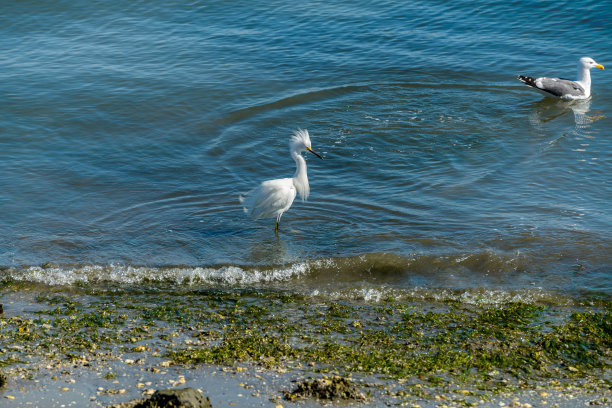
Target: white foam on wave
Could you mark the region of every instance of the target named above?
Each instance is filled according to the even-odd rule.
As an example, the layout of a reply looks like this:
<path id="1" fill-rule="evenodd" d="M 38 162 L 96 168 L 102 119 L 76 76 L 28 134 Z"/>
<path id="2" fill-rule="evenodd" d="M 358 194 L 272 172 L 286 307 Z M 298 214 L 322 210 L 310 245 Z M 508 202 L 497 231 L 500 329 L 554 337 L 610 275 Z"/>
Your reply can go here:
<path id="1" fill-rule="evenodd" d="M 319 290 L 312 291 L 310 296 L 329 298 L 333 300 L 361 301 L 377 303 L 389 300 L 410 302 L 411 301 L 458 302 L 473 305 L 485 305 L 498 306 L 511 303 L 519 302 L 532 304 L 542 302 L 564 303 L 568 300 L 541 289 L 508 290 L 498 289 L 485 289 L 475 288 L 460 290 L 454 290 L 447 288 L 422 288 L 418 287 L 408 288 L 380 287 L 376 288 L 349 288 L 327 292 Z"/>
<path id="2" fill-rule="evenodd" d="M 309 273 L 310 265 L 306 263 L 297 263 L 289 266 L 265 269 L 247 268 L 236 266 L 202 267 L 145 267 L 113 264 L 105 266 L 101 265 L 91 265 L 75 267 L 52 267 L 35 266 L 19 269 L 9 269 L 6 274 L 8 278 L 16 281 L 38 283 L 53 286 L 59 286 L 106 282 L 124 284 L 139 284 L 145 282 L 169 282 L 179 285 L 213 284 L 220 285 L 244 285 L 287 281 Z"/>

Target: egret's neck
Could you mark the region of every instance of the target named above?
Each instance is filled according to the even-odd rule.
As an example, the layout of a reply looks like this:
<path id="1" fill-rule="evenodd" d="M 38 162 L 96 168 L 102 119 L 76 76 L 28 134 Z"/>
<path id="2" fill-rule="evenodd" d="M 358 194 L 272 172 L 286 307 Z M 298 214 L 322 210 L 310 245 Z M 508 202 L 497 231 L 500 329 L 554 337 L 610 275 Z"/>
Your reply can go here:
<path id="1" fill-rule="evenodd" d="M 292 156 L 296 163 L 296 171 L 293 178 L 293 182 L 295 187 L 297 191 L 301 196 L 302 200 L 306 200 L 309 194 L 309 185 L 307 175 L 307 168 L 305 159 L 297 152 L 292 152 Z"/>
<path id="2" fill-rule="evenodd" d="M 587 94 L 590 94 L 591 81 L 590 70 L 588 67 L 580 65 L 578 69 L 578 78 L 577 82 L 584 88 Z"/>

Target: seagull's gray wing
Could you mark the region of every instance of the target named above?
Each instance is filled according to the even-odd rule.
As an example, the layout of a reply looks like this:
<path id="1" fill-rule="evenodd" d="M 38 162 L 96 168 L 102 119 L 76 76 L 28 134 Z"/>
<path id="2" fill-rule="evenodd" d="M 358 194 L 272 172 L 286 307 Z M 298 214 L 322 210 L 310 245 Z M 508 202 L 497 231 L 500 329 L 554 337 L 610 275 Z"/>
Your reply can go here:
<path id="1" fill-rule="evenodd" d="M 552 78 L 543 77 L 535 79 L 535 87 L 546 92 L 558 97 L 571 96 L 577 97 L 585 95 L 585 90 L 577 83 L 568 79 L 558 78 Z"/>

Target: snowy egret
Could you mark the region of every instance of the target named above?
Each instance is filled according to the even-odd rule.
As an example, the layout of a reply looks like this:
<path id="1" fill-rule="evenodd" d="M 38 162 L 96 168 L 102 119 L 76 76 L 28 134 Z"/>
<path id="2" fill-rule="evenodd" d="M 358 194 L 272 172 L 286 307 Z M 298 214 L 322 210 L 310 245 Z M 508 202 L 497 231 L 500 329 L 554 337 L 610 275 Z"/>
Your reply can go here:
<path id="1" fill-rule="evenodd" d="M 576 81 L 560 78 L 552 78 L 542 77 L 536 78 L 520 75 L 517 77 L 520 81 L 533 88 L 543 93 L 547 96 L 554 96 L 563 99 L 587 99 L 591 94 L 591 79 L 590 72 L 591 68 L 604 69 L 604 66 L 595 62 L 592 58 L 584 57 L 579 60 L 578 69 L 578 78 Z"/>
<path id="2" fill-rule="evenodd" d="M 300 153 L 304 151 L 310 152 L 321 159 L 323 158 L 311 148 L 311 143 L 308 131 L 300 129 L 293 133 L 290 142 L 290 153 L 296 164 L 296 172 L 292 178 L 288 178 L 269 180 L 264 181 L 256 188 L 248 193 L 246 197 L 240 197 L 240 201 L 245 204 L 244 211 L 249 214 L 255 219 L 276 217 L 275 233 L 277 233 L 279 224 L 281 217 L 291 206 L 296 196 L 296 193 L 299 193 L 303 201 L 307 199 L 309 194 L 309 185 L 307 175 L 307 169 L 305 160 Z"/>

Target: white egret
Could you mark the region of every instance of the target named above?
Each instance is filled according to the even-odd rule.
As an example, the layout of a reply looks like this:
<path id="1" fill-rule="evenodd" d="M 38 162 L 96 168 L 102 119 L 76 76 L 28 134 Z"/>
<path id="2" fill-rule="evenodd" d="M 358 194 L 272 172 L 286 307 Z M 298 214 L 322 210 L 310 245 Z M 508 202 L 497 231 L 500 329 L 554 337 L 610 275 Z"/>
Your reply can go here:
<path id="1" fill-rule="evenodd" d="M 529 86 L 543 93 L 547 96 L 552 96 L 570 100 L 579 99 L 587 99 L 591 94 L 591 79 L 590 72 L 591 68 L 604 69 L 604 66 L 595 62 L 592 58 L 584 57 L 579 60 L 578 69 L 578 78 L 576 81 L 560 78 L 553 78 L 541 77 L 537 78 L 521 75 L 517 76 L 517 79 Z"/>
<path id="2" fill-rule="evenodd" d="M 293 178 L 288 178 L 269 180 L 264 181 L 256 188 L 248 193 L 246 197 L 240 197 L 240 201 L 244 204 L 244 211 L 250 214 L 254 219 L 265 218 L 276 218 L 275 234 L 277 233 L 279 224 L 281 217 L 291 206 L 298 192 L 304 202 L 309 196 L 309 183 L 308 183 L 306 162 L 300 153 L 304 151 L 309 152 L 322 159 L 320 155 L 312 150 L 310 138 L 308 131 L 300 129 L 294 132 L 290 140 L 290 153 L 296 164 L 296 170 Z"/>

